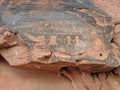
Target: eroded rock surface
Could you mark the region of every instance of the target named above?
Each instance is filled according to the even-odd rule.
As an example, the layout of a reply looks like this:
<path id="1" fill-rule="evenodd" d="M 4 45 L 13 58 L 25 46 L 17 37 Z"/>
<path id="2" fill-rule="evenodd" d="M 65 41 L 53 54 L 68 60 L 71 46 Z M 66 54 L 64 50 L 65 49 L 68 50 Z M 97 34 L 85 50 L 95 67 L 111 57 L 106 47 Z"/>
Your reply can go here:
<path id="1" fill-rule="evenodd" d="M 120 86 L 120 76 L 117 74 L 120 74 L 119 70 L 114 73 L 113 71 L 104 73 L 91 73 L 79 71 L 77 68 L 73 68 L 73 67 L 68 68 L 68 71 L 67 71 L 64 69 L 63 71 L 62 69 L 60 73 L 51 72 L 43 70 L 36 70 L 21 68 L 12 67 L 5 63 L 6 62 L 1 61 L 0 64 L 0 89 L 3 90 L 39 90 L 62 90 L 60 89 L 65 90 L 119 90 Z"/>
<path id="2" fill-rule="evenodd" d="M 69 82 L 72 87 L 64 88 L 64 90 L 74 90 L 72 89 L 79 90 L 119 90 L 119 68 L 120 62 L 120 39 L 119 41 L 120 33 L 120 16 L 119 18 L 120 13 L 118 11 L 120 10 L 119 6 L 120 4 L 119 0 L 112 0 L 108 1 L 100 0 L 25 0 L 27 1 L 19 0 L 1 0 L 0 3 L 0 54 L 4 61 L 8 62 L 10 66 L 20 67 L 20 68 L 24 67 L 23 70 L 27 75 L 28 70 L 25 68 L 30 69 L 30 73 L 32 73 L 31 77 L 35 80 L 34 74 L 31 69 L 34 69 L 36 73 L 39 71 L 35 69 L 51 71 L 58 74 L 62 78 L 67 82 Z M 34 89 L 34 85 L 30 90 L 44 90 L 40 88 Z M 15 74 L 15 77 L 21 78 L 25 77 L 18 76 Z M 6 66 L 5 64 L 1 64 L 1 68 Z M 42 83 L 39 80 L 37 84 Z M 13 67 L 8 67 L 10 68 L 5 68 L 6 70 Z M 28 79 L 27 85 L 30 84 Z M 60 87 L 56 86 L 55 90 Z M 25 90 L 29 89 L 27 86 Z M 9 73 L 17 73 L 16 72 L 11 72 Z M 46 90 L 49 89 L 42 87 Z M 63 82 L 65 81 L 57 80 Z M 114 82 L 112 85 L 112 80 Z M 52 90 L 55 88 L 50 88 Z M 18 88 L 14 90 L 19 90 Z"/>
<path id="3" fill-rule="evenodd" d="M 119 60 L 117 52 L 114 48 L 111 43 L 113 36 L 111 33 L 113 28 L 112 17 L 108 13 L 101 9 L 97 7 L 90 1 L 80 1 L 75 0 L 71 1 L 67 0 L 57 1 L 51 0 L 53 1 L 48 0 L 44 1 L 33 1 L 29 0 L 25 1 L 20 0 L 18 1 L 3 1 L 1 4 L 1 37 L 1 41 L 0 45 L 1 49 L 0 52 L 3 57 L 7 60 L 10 65 L 15 66 L 21 66 L 45 69 L 58 70 L 63 67 L 74 66 L 86 71 L 95 72 L 107 71 L 110 68 L 114 68 L 119 66 Z M 83 67 L 87 65 L 88 69 Z"/>

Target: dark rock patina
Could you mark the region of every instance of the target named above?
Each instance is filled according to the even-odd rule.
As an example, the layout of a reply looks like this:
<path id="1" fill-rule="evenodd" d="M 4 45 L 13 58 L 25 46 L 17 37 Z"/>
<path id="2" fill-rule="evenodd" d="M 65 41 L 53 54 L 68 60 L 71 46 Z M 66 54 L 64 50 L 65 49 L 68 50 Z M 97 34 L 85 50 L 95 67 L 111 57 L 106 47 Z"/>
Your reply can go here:
<path id="1" fill-rule="evenodd" d="M 0 37 L 1 43 L 0 41 L 1 55 L 11 64 L 9 65 L 17 66 L 34 67 L 44 69 L 59 69 L 63 67 L 70 67 L 68 66 L 78 67 L 83 70 L 88 71 L 96 72 L 110 70 L 107 68 L 114 68 L 119 66 L 119 60 L 117 55 L 113 49 L 111 42 L 113 38 L 111 34 L 113 27 L 111 23 L 111 17 L 104 11 L 94 6 L 90 0 L 49 0 L 42 1 L 36 0 L 32 0 L 22 1 L 24 0 L 12 1 L 5 0 L 0 6 L 0 26 L 1 28 L 0 33 Z M 4 52 L 6 51 L 13 54 L 7 55 Z M 99 24 L 98 21 L 103 23 L 103 25 Z M 104 25 L 104 22 L 108 23 Z M 8 58 L 12 55 L 12 58 Z M 54 1 L 54 3 L 51 2 Z"/>

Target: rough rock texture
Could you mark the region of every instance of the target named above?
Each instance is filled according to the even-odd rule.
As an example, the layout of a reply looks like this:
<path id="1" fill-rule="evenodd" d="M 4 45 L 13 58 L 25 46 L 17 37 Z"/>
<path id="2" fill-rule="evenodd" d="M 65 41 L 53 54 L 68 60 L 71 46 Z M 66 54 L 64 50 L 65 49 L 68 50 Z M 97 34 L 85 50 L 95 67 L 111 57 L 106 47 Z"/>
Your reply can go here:
<path id="1" fill-rule="evenodd" d="M 25 0 L 1 0 L 0 3 L 0 53 L 2 61 L 0 65 L 1 71 L 0 77 L 6 76 L 7 79 L 2 79 L 0 88 L 3 90 L 38 90 L 55 90 L 59 89 L 62 90 L 119 90 L 120 87 L 119 74 L 120 57 L 119 53 L 120 47 L 120 39 L 119 41 L 120 33 L 120 15 L 119 10 L 120 0 Z M 16 80 L 12 83 L 9 81 L 7 87 L 4 87 L 4 83 L 8 80 Z M 60 86 L 55 83 L 54 82 L 52 86 L 50 82 L 55 80 L 55 82 L 59 82 Z M 27 77 L 26 84 L 22 85 L 25 80 L 26 75 Z M 19 84 L 22 86 L 18 88 L 14 86 Z M 48 79 L 46 82 L 46 76 L 50 76 Z M 6 65 L 4 61 L 9 62 Z M 46 87 L 45 84 L 50 87 Z M 34 80 L 36 81 L 34 84 Z"/>
<path id="2" fill-rule="evenodd" d="M 13 67 L 9 66 L 4 60 L 0 62 L 0 90 L 119 90 L 120 86 L 120 77 L 118 74 L 120 74 L 120 69 L 114 71 L 103 73 L 94 73 L 96 74 L 91 73 L 78 71 L 76 68 L 70 68 L 70 72 L 72 73 L 69 73 L 65 71 L 63 72 L 64 74 L 61 73 L 51 72 L 43 70 L 36 70 L 21 68 L 19 68 Z M 115 74 L 116 71 L 117 74 Z"/>
<path id="3" fill-rule="evenodd" d="M 86 71 L 95 72 L 107 71 L 108 70 L 119 66 L 119 62 L 118 53 L 115 53 L 119 50 L 115 50 L 111 43 L 112 39 L 113 39 L 113 35 L 111 34 L 113 26 L 112 21 L 112 17 L 108 13 L 101 9 L 95 6 L 92 2 L 88 1 L 65 0 L 58 1 L 52 0 L 50 3 L 50 0 L 42 1 L 33 1 L 29 0 L 25 1 L 21 0 L 17 0 L 7 1 L 6 0 L 1 3 L 1 28 L 0 33 L 1 33 L 0 37 L 1 41 L 0 46 L 1 50 L 0 51 L 1 56 L 5 58 L 10 65 L 15 66 L 21 66 L 33 68 L 54 70 L 60 70 L 61 68 L 73 66 L 74 67 L 78 67 L 82 70 Z"/>

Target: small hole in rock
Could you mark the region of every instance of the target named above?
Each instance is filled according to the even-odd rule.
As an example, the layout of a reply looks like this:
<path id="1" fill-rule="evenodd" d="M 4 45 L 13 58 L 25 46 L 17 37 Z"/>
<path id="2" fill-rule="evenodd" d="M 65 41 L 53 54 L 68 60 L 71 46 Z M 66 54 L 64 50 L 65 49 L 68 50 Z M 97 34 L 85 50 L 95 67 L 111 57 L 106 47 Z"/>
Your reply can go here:
<path id="1" fill-rule="evenodd" d="M 101 52 L 99 55 L 102 56 Z"/>
<path id="2" fill-rule="evenodd" d="M 13 33 L 16 35 L 17 35 L 17 33 Z"/>
<path id="3" fill-rule="evenodd" d="M 114 39 L 115 38 L 111 39 L 111 43 L 114 43 Z"/>

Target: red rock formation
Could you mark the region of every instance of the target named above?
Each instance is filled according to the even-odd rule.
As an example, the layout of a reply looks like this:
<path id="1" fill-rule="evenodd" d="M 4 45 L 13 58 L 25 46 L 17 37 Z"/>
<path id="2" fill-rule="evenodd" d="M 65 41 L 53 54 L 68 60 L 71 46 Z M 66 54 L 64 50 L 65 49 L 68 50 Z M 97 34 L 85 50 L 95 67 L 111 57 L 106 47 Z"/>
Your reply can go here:
<path id="1" fill-rule="evenodd" d="M 120 23 L 120 19 L 118 11 L 120 10 L 119 5 L 120 4 L 119 0 L 112 0 L 108 1 L 100 0 L 42 0 L 25 0 L 27 1 L 19 0 L 1 0 L 0 3 L 0 48 L 1 62 L 0 67 L 1 71 L 0 78 L 1 78 L 0 85 L 0 90 L 49 90 L 96 90 L 119 90 L 120 86 L 119 76 L 120 54 L 119 56 L 120 43 L 119 39 L 120 35 L 120 29 L 119 31 Z M 8 82 L 7 85 L 4 83 Z"/>

